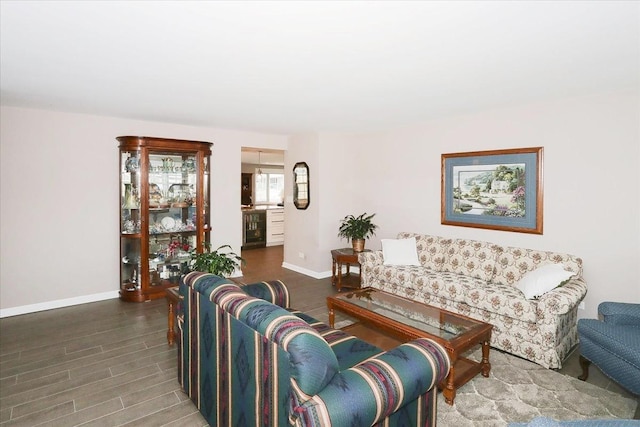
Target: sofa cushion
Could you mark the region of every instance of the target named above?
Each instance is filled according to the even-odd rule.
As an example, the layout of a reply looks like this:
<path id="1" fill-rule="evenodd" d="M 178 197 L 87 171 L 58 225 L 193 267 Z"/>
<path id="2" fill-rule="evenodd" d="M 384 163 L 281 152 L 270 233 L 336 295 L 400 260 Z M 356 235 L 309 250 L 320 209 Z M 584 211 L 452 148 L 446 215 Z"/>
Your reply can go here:
<path id="1" fill-rule="evenodd" d="M 499 315 L 534 323 L 537 321 L 537 302 L 532 300 L 525 299 L 521 292 L 513 286 L 490 282 L 489 283 L 480 281 L 475 283 L 474 287 L 465 294 L 465 302 L 471 307 L 497 313 Z"/>
<path id="2" fill-rule="evenodd" d="M 452 240 L 433 236 L 424 235 L 415 233 L 402 232 L 397 235 L 398 239 L 416 238 L 416 248 L 421 265 L 434 271 L 441 271 L 445 260 L 447 246 L 451 244 Z"/>
<path id="3" fill-rule="evenodd" d="M 296 310 L 291 312 L 304 320 L 325 339 L 334 352 L 338 361 L 340 371 L 344 370 L 356 365 L 369 358 L 384 352 L 383 350 L 343 331 L 338 329 L 334 329 L 305 313 Z"/>
<path id="4" fill-rule="evenodd" d="M 437 298 L 445 298 L 452 301 L 459 302 L 465 302 L 465 295 L 468 291 L 469 287 L 473 288 L 478 279 L 471 277 L 449 272 L 426 272 L 414 271 L 412 274 L 412 282 L 418 292 L 430 294 Z"/>
<path id="5" fill-rule="evenodd" d="M 381 241 L 384 261 L 383 262 L 384 265 L 402 265 L 419 266 L 421 265 L 418 257 L 415 237 L 404 239 L 382 239 Z"/>
<path id="6" fill-rule="evenodd" d="M 495 266 L 495 273 L 491 281 L 508 285 L 515 285 L 526 273 L 534 270 L 542 265 L 551 263 L 562 264 L 564 268 L 574 273 L 580 277 L 582 273 L 582 259 L 569 254 L 547 251 L 543 251 L 513 247 L 504 247 L 504 250 L 498 256 Z"/>
<path id="7" fill-rule="evenodd" d="M 386 266 L 382 265 L 377 268 L 381 284 L 387 292 L 396 293 L 395 291 L 400 288 L 415 287 L 413 282 L 415 278 L 433 272 L 429 269 L 424 267 L 410 266 Z"/>
<path id="8" fill-rule="evenodd" d="M 545 264 L 525 274 L 515 285 L 524 295 L 528 299 L 533 299 L 538 298 L 546 293 L 562 284 L 574 275 L 575 273 L 565 270 L 562 264 Z"/>
<path id="9" fill-rule="evenodd" d="M 493 276 L 495 263 L 498 255 L 502 250 L 500 246 L 486 242 L 473 240 L 459 239 L 454 239 L 447 249 L 445 261 L 442 267 L 442 271 L 450 272 L 469 276 L 483 280 L 488 282 Z"/>

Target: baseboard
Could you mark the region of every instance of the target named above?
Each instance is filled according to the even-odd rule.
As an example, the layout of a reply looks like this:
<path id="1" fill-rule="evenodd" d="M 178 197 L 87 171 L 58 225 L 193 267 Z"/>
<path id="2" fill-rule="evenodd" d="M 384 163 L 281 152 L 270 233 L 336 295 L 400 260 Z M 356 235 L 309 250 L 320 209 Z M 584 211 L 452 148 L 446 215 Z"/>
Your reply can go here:
<path id="1" fill-rule="evenodd" d="M 331 271 L 319 272 L 312 271 L 299 266 L 283 262 L 281 267 L 291 270 L 305 275 L 317 279 L 322 279 L 327 278 L 332 276 Z"/>
<path id="2" fill-rule="evenodd" d="M 10 317 L 19 315 L 32 313 L 82 304 L 112 299 L 119 298 L 119 291 L 111 291 L 98 294 L 87 295 L 83 296 L 46 302 L 4 309 L 0 309 L 0 318 Z M 283 262 L 282 267 L 316 279 L 322 279 L 332 277 L 332 271 L 317 272 L 295 265 Z M 241 270 L 233 273 L 230 277 L 236 278 L 242 276 Z M 359 271 L 357 267 L 352 267 L 351 269 L 354 273 Z"/>
<path id="3" fill-rule="evenodd" d="M 100 301 L 111 299 L 119 298 L 119 291 L 111 291 L 102 293 L 70 298 L 45 302 L 4 309 L 0 309 L 0 318 L 10 317 L 19 315 L 32 313 L 65 307 Z"/>
<path id="4" fill-rule="evenodd" d="M 299 266 L 283 262 L 282 267 L 317 279 L 322 279 L 332 277 L 332 271 L 317 272 L 303 268 Z M 360 271 L 359 267 L 355 266 L 351 266 L 350 271 L 354 273 L 359 273 Z M 343 272 L 346 270 L 343 266 Z"/>

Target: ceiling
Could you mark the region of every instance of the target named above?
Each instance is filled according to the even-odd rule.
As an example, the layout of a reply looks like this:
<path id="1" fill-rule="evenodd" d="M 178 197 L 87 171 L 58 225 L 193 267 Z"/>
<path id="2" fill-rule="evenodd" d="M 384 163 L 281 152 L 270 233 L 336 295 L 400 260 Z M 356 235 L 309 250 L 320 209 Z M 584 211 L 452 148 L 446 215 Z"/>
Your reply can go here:
<path id="1" fill-rule="evenodd" d="M 242 147 L 241 154 L 241 164 L 250 164 L 272 166 L 284 166 L 284 150 L 266 149 L 262 149 L 246 147 Z"/>
<path id="2" fill-rule="evenodd" d="M 350 132 L 384 130 L 434 118 L 563 97 L 640 87 L 640 1 L 351 1 L 229 1 L 0 1 L 0 101 L 5 105 L 284 134 L 306 132 Z"/>

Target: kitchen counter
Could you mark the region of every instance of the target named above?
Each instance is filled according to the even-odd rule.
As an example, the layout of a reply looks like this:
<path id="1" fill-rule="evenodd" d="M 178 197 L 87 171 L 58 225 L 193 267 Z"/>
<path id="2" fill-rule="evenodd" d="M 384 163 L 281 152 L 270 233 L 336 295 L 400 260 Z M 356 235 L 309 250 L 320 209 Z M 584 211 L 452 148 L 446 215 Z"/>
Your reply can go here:
<path id="1" fill-rule="evenodd" d="M 284 206 L 265 205 L 261 205 L 259 206 L 251 207 L 245 206 L 241 206 L 241 211 L 243 212 L 260 211 L 267 210 L 271 210 L 284 209 Z"/>

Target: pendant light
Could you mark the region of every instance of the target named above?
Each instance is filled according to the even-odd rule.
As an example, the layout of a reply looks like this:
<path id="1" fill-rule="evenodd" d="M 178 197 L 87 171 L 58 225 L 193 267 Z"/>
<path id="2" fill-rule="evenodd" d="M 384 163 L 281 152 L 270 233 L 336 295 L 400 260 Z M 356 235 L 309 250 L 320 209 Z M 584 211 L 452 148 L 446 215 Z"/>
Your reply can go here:
<path id="1" fill-rule="evenodd" d="M 261 161 L 261 151 L 259 151 L 259 160 L 258 175 L 262 176 Z"/>

